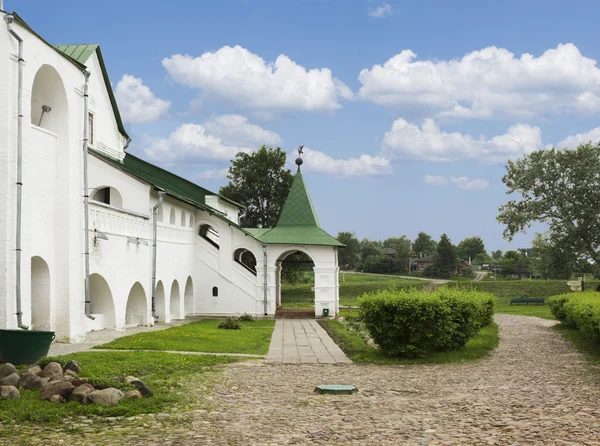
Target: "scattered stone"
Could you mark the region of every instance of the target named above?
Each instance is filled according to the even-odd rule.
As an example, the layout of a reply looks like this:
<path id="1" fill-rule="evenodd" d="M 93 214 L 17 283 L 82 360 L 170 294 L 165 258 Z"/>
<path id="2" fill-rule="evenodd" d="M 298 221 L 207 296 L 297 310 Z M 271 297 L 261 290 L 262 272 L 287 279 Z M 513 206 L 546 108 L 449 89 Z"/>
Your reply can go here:
<path id="1" fill-rule="evenodd" d="M 17 387 L 19 383 L 20 377 L 17 373 L 13 373 L 1 379 L 0 380 L 0 386 L 13 386 Z"/>
<path id="2" fill-rule="evenodd" d="M 65 371 L 63 376 L 69 378 L 73 378 L 78 376 L 77 372 L 74 371 L 70 369 L 65 370 Z"/>
<path id="3" fill-rule="evenodd" d="M 88 382 L 88 380 L 87 378 L 75 377 L 77 378 L 72 378 L 69 380 L 74 387 L 77 387 Z"/>
<path id="4" fill-rule="evenodd" d="M 55 362 L 51 362 L 43 369 L 42 373 L 42 377 L 50 378 L 48 379 L 53 382 L 55 377 L 61 377 L 62 379 L 63 374 L 63 370 L 61 365 Z"/>
<path id="5" fill-rule="evenodd" d="M 65 368 L 65 372 L 69 370 L 73 371 L 77 375 L 81 374 L 82 372 L 82 370 L 77 361 L 73 360 L 71 360 L 66 364 Z"/>
<path id="6" fill-rule="evenodd" d="M 48 382 L 48 378 L 41 378 L 35 374 L 31 373 L 27 370 L 21 376 L 18 385 L 22 388 L 27 390 L 42 389 L 44 385 Z"/>
<path id="7" fill-rule="evenodd" d="M 69 399 L 75 387 L 68 381 L 53 381 L 47 383 L 43 388 L 40 397 L 41 400 L 49 400 L 53 396 L 57 394 L 61 395 L 65 399 Z"/>
<path id="8" fill-rule="evenodd" d="M 131 390 L 124 393 L 124 399 L 139 399 L 143 398 L 142 394 L 137 390 Z"/>
<path id="9" fill-rule="evenodd" d="M 35 365 L 30 367 L 26 371 L 38 376 L 42 375 L 42 370 L 40 366 L 39 365 Z"/>
<path id="10" fill-rule="evenodd" d="M 108 388 L 101 390 L 95 390 L 87 395 L 88 401 L 97 404 L 104 406 L 116 406 L 124 397 L 124 393 L 118 389 L 112 388 Z"/>
<path id="11" fill-rule="evenodd" d="M 0 369 L 0 379 L 2 379 L 14 373 L 17 373 L 17 371 L 13 364 L 9 363 L 5 363 Z"/>
<path id="12" fill-rule="evenodd" d="M 11 400 L 18 399 L 20 398 L 20 394 L 18 390 L 15 386 L 0 386 L 0 400 Z"/>
<path id="13" fill-rule="evenodd" d="M 64 403 L 65 400 L 61 395 L 57 394 L 51 397 L 49 401 L 53 403 L 55 403 L 59 404 Z"/>
<path id="14" fill-rule="evenodd" d="M 84 404 L 87 402 L 87 397 L 90 393 L 94 391 L 94 387 L 90 384 L 84 383 L 74 389 L 70 398 Z"/>
<path id="15" fill-rule="evenodd" d="M 153 392 L 151 388 L 146 384 L 142 381 L 138 379 L 131 381 L 130 384 L 134 385 L 138 390 L 144 397 L 153 396 Z"/>

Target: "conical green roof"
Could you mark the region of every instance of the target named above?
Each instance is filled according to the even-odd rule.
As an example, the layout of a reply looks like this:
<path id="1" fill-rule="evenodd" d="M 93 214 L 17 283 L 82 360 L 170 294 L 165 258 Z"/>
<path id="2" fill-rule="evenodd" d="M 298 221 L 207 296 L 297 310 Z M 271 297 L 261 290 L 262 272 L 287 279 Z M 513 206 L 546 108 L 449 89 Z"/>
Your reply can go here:
<path id="1" fill-rule="evenodd" d="M 320 227 L 316 213 L 309 194 L 300 171 L 298 171 L 294 176 L 291 188 L 278 221 L 275 227 L 304 226 L 313 226 Z"/>

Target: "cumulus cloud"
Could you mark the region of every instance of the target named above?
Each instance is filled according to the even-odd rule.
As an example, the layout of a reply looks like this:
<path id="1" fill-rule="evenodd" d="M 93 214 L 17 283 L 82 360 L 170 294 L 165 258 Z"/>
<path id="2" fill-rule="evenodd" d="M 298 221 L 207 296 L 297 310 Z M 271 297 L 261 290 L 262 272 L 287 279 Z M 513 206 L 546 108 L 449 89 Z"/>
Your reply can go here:
<path id="1" fill-rule="evenodd" d="M 556 146 L 558 148 L 576 148 L 579 144 L 588 142 L 597 143 L 600 139 L 600 126 L 592 129 L 587 132 L 571 135 L 559 142 Z"/>
<path id="2" fill-rule="evenodd" d="M 116 86 L 115 93 L 119 108 L 124 120 L 130 122 L 151 122 L 159 119 L 166 115 L 170 107 L 171 102 L 156 97 L 151 90 L 147 86 L 143 84 L 142 79 L 135 77 L 131 75 L 125 74 Z"/>
<path id="3" fill-rule="evenodd" d="M 226 177 L 228 173 L 228 168 L 223 168 L 225 169 L 219 169 L 207 170 L 199 173 L 196 177 L 199 180 L 208 180 L 221 179 L 226 178 Z"/>
<path id="4" fill-rule="evenodd" d="M 507 132 L 489 139 L 483 136 L 477 137 L 457 132 L 450 133 L 442 131 L 433 119 L 425 119 L 421 127 L 399 117 L 392 125 L 391 129 L 385 133 L 382 143 L 382 154 L 387 158 L 406 158 L 421 159 L 431 161 L 447 161 L 465 159 L 472 159 L 484 162 L 502 162 L 536 150 L 542 148 L 541 131 L 539 127 L 535 127 L 525 124 L 517 124 L 510 127 Z"/>
<path id="5" fill-rule="evenodd" d="M 204 94 L 228 101 L 238 106 L 255 110 L 275 110 L 328 111 L 341 108 L 339 98 L 352 98 L 352 92 L 344 83 L 332 76 L 331 70 L 326 68 L 318 69 L 307 69 L 296 63 L 287 56 L 282 54 L 273 62 L 266 62 L 259 56 L 240 46 L 225 46 L 215 52 L 207 52 L 197 57 L 187 55 L 175 54 L 170 57 L 163 59 L 162 63 L 172 80 L 186 86 L 202 90 Z"/>
<path id="6" fill-rule="evenodd" d="M 274 146 L 279 146 L 282 142 L 281 137 L 276 133 L 272 131 L 264 129 L 257 125 L 249 123 L 247 118 L 243 116 L 234 114 L 216 116 L 204 123 L 205 130 L 216 136 L 227 140 L 230 144 L 247 145 L 260 145 L 264 144 Z"/>
<path id="7" fill-rule="evenodd" d="M 341 159 L 335 159 L 328 155 L 322 152 L 308 148 L 304 148 L 304 163 L 301 167 L 305 170 L 316 172 L 329 174 L 335 176 L 372 176 L 392 173 L 392 168 L 389 160 L 380 156 L 361 155 L 357 158 Z"/>
<path id="8" fill-rule="evenodd" d="M 434 185 L 438 186 L 441 185 L 445 185 L 450 183 L 456 185 L 458 188 L 466 190 L 479 190 L 486 189 L 489 185 L 489 181 L 482 179 L 470 179 L 466 176 L 458 177 L 453 176 L 449 177 L 441 176 L 425 175 L 422 179 L 425 183 Z"/>
<path id="9" fill-rule="evenodd" d="M 568 43 L 546 51 L 538 57 L 525 53 L 518 57 L 505 48 L 489 47 L 469 53 L 460 59 L 446 60 L 416 60 L 417 55 L 407 48 L 384 63 L 361 71 L 359 77 L 362 86 L 358 94 L 360 98 L 384 105 L 421 108 L 438 116 L 452 116 L 468 118 L 489 118 L 495 116 L 507 116 L 525 119 L 548 114 L 579 112 L 584 113 L 596 113 L 600 111 L 600 71 L 595 60 L 583 56 L 574 44 Z"/>
<path id="10" fill-rule="evenodd" d="M 387 2 L 383 2 L 382 4 L 374 8 L 369 8 L 368 15 L 372 17 L 379 18 L 390 16 L 393 14 L 392 10 L 392 6 L 388 3 Z"/>

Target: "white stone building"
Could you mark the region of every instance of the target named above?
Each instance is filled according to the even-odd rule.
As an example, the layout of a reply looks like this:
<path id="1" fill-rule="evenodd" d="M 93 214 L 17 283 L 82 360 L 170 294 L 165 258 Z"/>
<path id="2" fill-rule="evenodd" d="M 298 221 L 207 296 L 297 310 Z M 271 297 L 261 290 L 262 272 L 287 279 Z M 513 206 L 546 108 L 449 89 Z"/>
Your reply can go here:
<path id="1" fill-rule="evenodd" d="M 341 244 L 320 228 L 301 175 L 298 171 L 278 225 L 271 229 L 245 229 L 238 226 L 238 204 L 125 152 L 130 140 L 123 126 L 99 45 L 51 45 L 33 31 L 17 14 L 0 11 L 0 190 L 0 325 L 0 329 L 24 328 L 55 331 L 59 340 L 78 343 L 90 330 L 117 329 L 181 319 L 188 315 L 234 315 L 247 312 L 259 316 L 273 316 L 280 301 L 281 260 L 298 250 L 309 255 L 315 264 L 315 315 L 322 315 L 324 309 L 336 316 L 339 304 L 337 249 Z M 244 259 L 252 254 L 256 260 L 256 269 L 248 267 Z M 153 222 L 156 226 L 156 252 L 154 249 Z M 153 252 L 157 259 L 153 269 Z M 89 247 L 86 257 L 86 236 Z"/>

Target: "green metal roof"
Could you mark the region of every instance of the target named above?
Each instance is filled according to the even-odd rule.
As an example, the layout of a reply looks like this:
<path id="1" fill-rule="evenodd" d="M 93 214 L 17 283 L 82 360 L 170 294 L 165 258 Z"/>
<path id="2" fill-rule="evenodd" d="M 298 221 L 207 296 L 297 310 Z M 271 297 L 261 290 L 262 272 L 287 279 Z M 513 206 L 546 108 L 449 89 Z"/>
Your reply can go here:
<path id="1" fill-rule="evenodd" d="M 68 44 L 66 45 L 55 45 L 54 48 L 55 48 L 73 60 L 83 65 L 84 65 L 91 56 L 96 52 L 101 69 L 103 78 L 112 107 L 118 128 L 121 134 L 127 138 L 130 138 L 124 127 L 122 120 L 114 94 L 99 45 L 95 44 Z"/>
<path id="2" fill-rule="evenodd" d="M 332 246 L 345 247 L 343 244 L 320 228 L 317 216 L 300 170 L 294 176 L 293 182 L 289 193 L 278 221 L 274 228 L 244 229 L 261 242 L 267 244 L 296 244 Z"/>
<path id="3" fill-rule="evenodd" d="M 309 194 L 300 171 L 298 171 L 295 175 L 287 198 L 277 223 L 275 227 L 300 226 L 319 226 L 318 219 Z"/>

